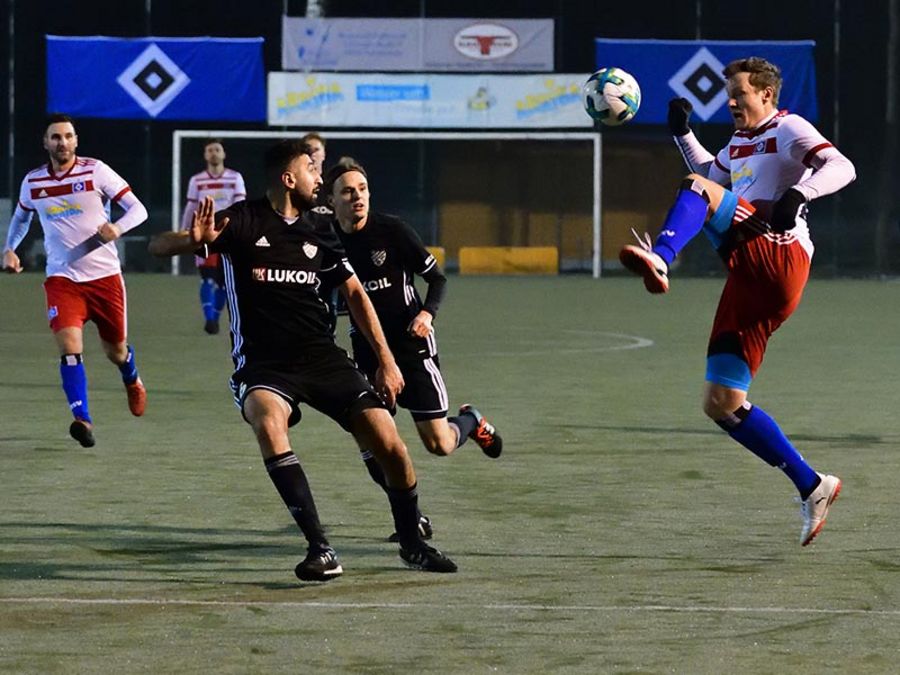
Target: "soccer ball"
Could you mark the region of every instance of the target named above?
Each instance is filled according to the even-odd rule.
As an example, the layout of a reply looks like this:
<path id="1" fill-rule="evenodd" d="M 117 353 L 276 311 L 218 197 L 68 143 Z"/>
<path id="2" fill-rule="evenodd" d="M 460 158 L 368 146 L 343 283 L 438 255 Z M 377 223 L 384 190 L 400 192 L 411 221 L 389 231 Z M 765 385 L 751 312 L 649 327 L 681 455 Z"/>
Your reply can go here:
<path id="1" fill-rule="evenodd" d="M 599 70 L 591 75 L 583 86 L 583 102 L 587 113 L 593 118 L 608 126 L 618 126 L 632 119 L 640 108 L 641 96 L 640 88 L 635 78 L 621 69 L 612 67 Z"/>

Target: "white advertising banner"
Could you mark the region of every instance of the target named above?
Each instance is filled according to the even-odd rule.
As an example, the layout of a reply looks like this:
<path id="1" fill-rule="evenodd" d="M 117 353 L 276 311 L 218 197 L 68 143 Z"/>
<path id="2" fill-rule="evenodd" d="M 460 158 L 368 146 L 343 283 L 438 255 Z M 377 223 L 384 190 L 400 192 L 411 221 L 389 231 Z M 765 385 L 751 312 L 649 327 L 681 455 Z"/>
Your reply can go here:
<path id="1" fill-rule="evenodd" d="M 590 74 L 490 75 L 408 74 L 359 73 L 355 74 L 274 72 L 268 74 L 268 123 L 273 126 L 336 127 L 524 129 L 547 128 L 593 128 L 592 120 L 583 109 L 580 88 Z"/>
<path id="2" fill-rule="evenodd" d="M 442 19 L 387 19 L 339 18 L 311 19 L 283 16 L 282 47 L 282 69 L 287 70 L 320 71 L 552 71 L 554 66 L 554 24 L 552 19 L 480 19 L 464 18 Z"/>

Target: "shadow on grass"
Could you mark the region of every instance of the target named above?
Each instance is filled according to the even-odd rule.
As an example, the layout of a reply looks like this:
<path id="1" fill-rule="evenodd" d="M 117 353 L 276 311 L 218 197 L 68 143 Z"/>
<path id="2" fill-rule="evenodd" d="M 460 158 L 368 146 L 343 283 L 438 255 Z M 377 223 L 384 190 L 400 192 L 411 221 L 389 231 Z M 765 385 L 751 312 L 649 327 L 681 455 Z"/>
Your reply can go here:
<path id="1" fill-rule="evenodd" d="M 725 433 L 718 429 L 711 423 L 711 428 L 705 429 L 691 428 L 654 427 L 594 424 L 566 424 L 546 425 L 547 427 L 563 430 L 584 429 L 623 432 L 641 434 L 668 435 L 699 435 L 720 437 Z M 789 435 L 790 440 L 798 442 L 815 442 L 832 443 L 854 448 L 875 445 L 895 445 L 897 440 L 877 435 L 857 434 L 824 435 L 795 433 Z"/>
<path id="2" fill-rule="evenodd" d="M 272 560 L 283 566 L 283 559 L 303 560 L 307 544 L 298 531 L 290 527 L 271 530 L 244 528 L 201 528 L 155 525 L 112 524 L 55 522 L 50 523 L 0 522 L 0 537 L 8 548 L 29 550 L 23 559 L 0 561 L 0 580 L 71 580 L 86 581 L 182 583 L 186 584 L 217 583 L 215 569 L 229 576 L 229 582 L 270 589 L 297 588 L 297 583 L 258 583 L 234 579 L 243 575 L 257 575 Z M 340 552 L 341 557 L 385 556 L 388 561 L 396 558 L 396 544 L 390 544 L 376 537 L 342 536 Z M 59 555 L 60 546 L 89 552 L 89 561 L 82 555 Z"/>

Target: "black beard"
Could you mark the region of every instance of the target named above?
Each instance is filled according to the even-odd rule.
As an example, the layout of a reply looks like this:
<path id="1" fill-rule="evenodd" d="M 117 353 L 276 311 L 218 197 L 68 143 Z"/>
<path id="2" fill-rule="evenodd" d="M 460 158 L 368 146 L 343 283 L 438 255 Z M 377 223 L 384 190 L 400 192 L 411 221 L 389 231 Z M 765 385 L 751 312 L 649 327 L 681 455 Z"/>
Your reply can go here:
<path id="1" fill-rule="evenodd" d="M 301 212 L 312 210 L 317 204 L 315 193 L 309 198 L 308 198 L 295 189 L 288 192 L 292 205 Z"/>

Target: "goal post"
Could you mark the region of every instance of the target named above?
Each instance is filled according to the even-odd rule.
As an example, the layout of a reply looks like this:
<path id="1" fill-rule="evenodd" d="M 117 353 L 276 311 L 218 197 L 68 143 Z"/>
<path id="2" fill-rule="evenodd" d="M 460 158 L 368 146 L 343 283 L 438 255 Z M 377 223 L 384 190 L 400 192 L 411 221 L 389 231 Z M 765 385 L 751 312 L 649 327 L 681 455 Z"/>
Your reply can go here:
<path id="1" fill-rule="evenodd" d="M 598 132 L 455 132 L 411 131 L 383 132 L 316 129 L 326 139 L 329 159 L 327 165 L 336 161 L 339 154 L 333 151 L 334 144 L 355 149 L 366 143 L 417 142 L 495 143 L 479 157 L 468 159 L 472 165 L 496 179 L 491 169 L 492 153 L 503 143 L 530 142 L 540 148 L 542 144 L 576 143 L 590 147 L 591 187 L 577 192 L 590 195 L 590 268 L 594 278 L 600 278 L 602 263 L 601 253 L 602 137 Z M 202 154 L 186 156 L 184 150 L 186 143 L 219 137 L 226 145 L 226 165 L 242 172 L 248 185 L 248 195 L 254 195 L 254 182 L 259 195 L 263 183 L 240 164 L 232 164 L 228 141 L 272 141 L 290 137 L 299 138 L 303 133 L 291 130 L 178 130 L 173 131 L 172 142 L 171 229 L 180 230 L 187 180 L 193 172 L 185 169 L 187 161 L 198 170 L 202 167 Z M 420 166 L 417 176 L 409 190 L 415 192 L 420 200 L 435 188 L 430 181 L 426 181 Z M 575 180 L 578 176 L 566 175 L 566 158 L 558 158 L 556 186 Z M 511 182 L 524 180 L 516 169 L 522 163 L 521 157 L 504 163 Z M 475 171 L 466 171 L 464 167 L 458 177 L 462 182 L 476 180 Z M 179 274 L 181 260 L 177 257 L 172 257 L 172 274 Z M 531 194 L 540 190 L 528 184 L 517 188 Z M 375 193 L 383 179 L 381 174 L 369 177 L 376 184 Z M 388 158 L 385 173 L 393 172 L 397 162 L 391 163 Z M 256 153 L 255 164 L 261 165 L 261 144 Z M 460 211 L 457 217 L 465 221 L 470 212 Z M 423 149 L 412 161 L 422 163 Z M 563 193 L 558 198 L 564 201 L 568 193 Z M 539 153 L 535 161 L 541 162 Z M 532 171 L 540 171 L 540 165 Z"/>

